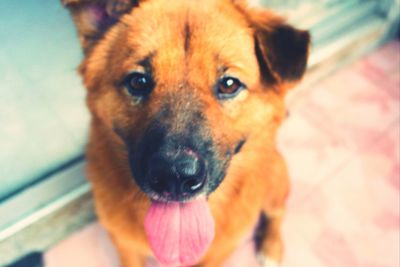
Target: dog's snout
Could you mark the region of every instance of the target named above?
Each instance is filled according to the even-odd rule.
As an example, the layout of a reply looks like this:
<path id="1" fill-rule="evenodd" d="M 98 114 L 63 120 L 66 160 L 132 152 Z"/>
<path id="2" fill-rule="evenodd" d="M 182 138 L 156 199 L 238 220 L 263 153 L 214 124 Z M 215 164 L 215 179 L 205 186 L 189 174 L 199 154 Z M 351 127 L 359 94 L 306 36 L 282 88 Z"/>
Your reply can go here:
<path id="1" fill-rule="evenodd" d="M 158 194 L 165 197 L 176 199 L 193 196 L 201 190 L 205 182 L 205 163 L 203 159 L 191 149 L 181 149 L 176 151 L 158 152 L 151 155 L 148 161 L 148 169 L 147 178 L 149 181 L 151 189 Z"/>

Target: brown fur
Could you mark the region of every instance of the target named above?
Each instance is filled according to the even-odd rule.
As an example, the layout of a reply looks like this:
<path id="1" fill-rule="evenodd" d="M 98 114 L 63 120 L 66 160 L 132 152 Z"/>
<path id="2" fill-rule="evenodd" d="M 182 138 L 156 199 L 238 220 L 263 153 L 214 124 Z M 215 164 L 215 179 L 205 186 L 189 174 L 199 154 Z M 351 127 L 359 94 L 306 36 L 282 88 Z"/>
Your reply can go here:
<path id="1" fill-rule="evenodd" d="M 107 1 L 64 0 L 73 14 L 86 55 L 80 69 L 88 92 L 87 103 L 92 114 L 90 138 L 87 154 L 88 163 L 87 172 L 92 185 L 98 215 L 101 222 L 111 235 L 117 247 L 124 267 L 143 266 L 145 260 L 151 253 L 143 228 L 144 217 L 150 203 L 148 198 L 135 183 L 129 168 L 124 138 L 135 138 L 141 135 L 149 122 L 167 99 L 182 110 L 189 107 L 193 101 L 197 101 L 209 123 L 212 137 L 219 149 L 232 146 L 240 139 L 248 139 L 241 151 L 233 157 L 223 182 L 208 200 L 216 225 L 216 236 L 208 252 L 198 266 L 207 267 L 220 266 L 255 225 L 262 211 L 266 213 L 270 222 L 260 253 L 277 261 L 281 261 L 283 248 L 279 230 L 289 186 L 285 164 L 275 147 L 276 130 L 285 116 L 284 97 L 287 90 L 295 84 L 302 73 L 295 79 L 287 79 L 274 69 L 266 53 L 270 48 L 261 43 L 261 53 L 257 56 L 255 52 L 256 41 L 266 40 L 275 27 L 285 24 L 284 20 L 270 12 L 247 7 L 244 2 L 224 0 L 215 1 L 163 0 L 140 1 L 139 6 L 119 13 L 119 21 L 101 33 L 85 8 L 88 4 L 106 5 Z M 157 82 L 157 86 L 148 105 L 140 104 L 117 85 L 132 70 L 147 68 L 146 61 L 151 61 L 151 68 Z M 217 100 L 210 89 L 225 70 L 244 81 L 248 89 L 236 98 L 222 102 Z M 261 60 L 268 70 L 261 69 Z"/>

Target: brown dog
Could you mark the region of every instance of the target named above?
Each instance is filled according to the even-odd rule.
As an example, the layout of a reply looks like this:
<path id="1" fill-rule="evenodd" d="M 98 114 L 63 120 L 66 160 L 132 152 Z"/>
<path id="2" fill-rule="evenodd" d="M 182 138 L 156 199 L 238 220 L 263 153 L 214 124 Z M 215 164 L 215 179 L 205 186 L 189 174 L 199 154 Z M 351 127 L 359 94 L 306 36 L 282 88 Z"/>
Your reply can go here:
<path id="1" fill-rule="evenodd" d="M 167 266 L 191 266 L 220 267 L 239 245 L 255 228 L 262 214 L 267 215 L 268 223 L 258 251 L 265 267 L 281 261 L 283 247 L 280 232 L 280 227 L 289 186 L 285 164 L 275 147 L 276 130 L 285 116 L 284 95 L 302 76 L 306 67 L 310 37 L 308 33 L 291 27 L 281 18 L 268 11 L 248 7 L 244 1 L 226 0 L 147 0 L 139 1 L 117 0 L 62 0 L 73 16 L 85 54 L 80 70 L 88 91 L 87 102 L 92 116 L 90 140 L 87 152 L 88 172 L 100 221 L 109 232 L 118 250 L 123 267 L 141 267 L 150 256 Z"/>

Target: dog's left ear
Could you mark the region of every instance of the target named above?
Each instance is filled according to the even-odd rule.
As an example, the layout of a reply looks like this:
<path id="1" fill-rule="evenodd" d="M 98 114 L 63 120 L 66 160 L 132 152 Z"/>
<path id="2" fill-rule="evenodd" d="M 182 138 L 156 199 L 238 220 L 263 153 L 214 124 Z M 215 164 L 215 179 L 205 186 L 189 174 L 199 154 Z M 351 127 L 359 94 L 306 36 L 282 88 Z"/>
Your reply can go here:
<path id="1" fill-rule="evenodd" d="M 287 23 L 285 19 L 268 10 L 248 7 L 245 1 L 237 0 L 232 0 L 236 6 L 240 9 L 247 18 L 251 26 L 254 30 L 255 46 L 256 55 L 259 62 L 260 70 L 262 77 L 264 83 L 269 84 L 277 85 L 282 88 L 288 89 L 294 85 L 301 79 L 306 69 L 310 45 L 310 35 L 308 31 L 296 29 Z"/>
<path id="2" fill-rule="evenodd" d="M 281 84 L 286 86 L 291 85 L 302 78 L 307 66 L 308 53 L 310 44 L 310 36 L 308 31 L 299 30 L 287 24 L 279 24 L 281 25 L 276 25 L 269 29 L 256 29 L 255 34 L 256 48 L 256 53 L 260 66 L 261 73 L 265 82 Z"/>

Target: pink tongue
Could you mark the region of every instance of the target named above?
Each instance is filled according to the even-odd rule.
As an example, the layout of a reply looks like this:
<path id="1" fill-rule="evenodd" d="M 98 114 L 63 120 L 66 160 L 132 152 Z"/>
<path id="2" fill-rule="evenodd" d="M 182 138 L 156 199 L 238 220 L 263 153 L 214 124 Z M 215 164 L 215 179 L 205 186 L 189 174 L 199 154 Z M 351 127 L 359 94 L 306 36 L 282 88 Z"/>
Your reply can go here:
<path id="1" fill-rule="evenodd" d="M 205 198 L 201 198 L 187 203 L 173 202 L 167 203 L 157 202 L 153 202 L 146 216 L 144 226 L 152 249 L 158 261 L 165 266 L 189 266 L 197 263 L 204 254 L 214 238 L 214 221 Z"/>

